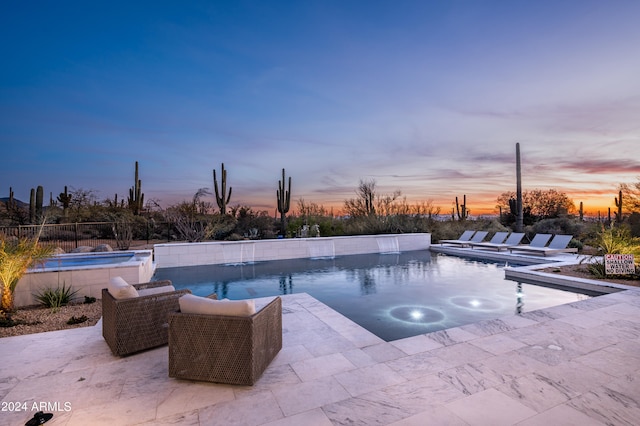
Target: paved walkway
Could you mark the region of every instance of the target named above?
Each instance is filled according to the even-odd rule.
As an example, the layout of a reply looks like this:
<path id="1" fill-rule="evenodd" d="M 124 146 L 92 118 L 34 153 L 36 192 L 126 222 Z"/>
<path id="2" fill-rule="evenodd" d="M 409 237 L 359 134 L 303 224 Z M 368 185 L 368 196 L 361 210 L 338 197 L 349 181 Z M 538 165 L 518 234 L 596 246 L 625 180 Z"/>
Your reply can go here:
<path id="1" fill-rule="evenodd" d="M 283 296 L 284 347 L 256 385 L 249 387 L 191 382 L 168 378 L 166 346 L 121 359 L 112 356 L 101 335 L 101 326 L 0 339 L 0 425 L 23 425 L 39 407 L 56 415 L 47 425 L 334 425 L 554 425 L 640 425 L 640 290 L 630 290 L 573 303 L 386 343 L 306 294 Z"/>

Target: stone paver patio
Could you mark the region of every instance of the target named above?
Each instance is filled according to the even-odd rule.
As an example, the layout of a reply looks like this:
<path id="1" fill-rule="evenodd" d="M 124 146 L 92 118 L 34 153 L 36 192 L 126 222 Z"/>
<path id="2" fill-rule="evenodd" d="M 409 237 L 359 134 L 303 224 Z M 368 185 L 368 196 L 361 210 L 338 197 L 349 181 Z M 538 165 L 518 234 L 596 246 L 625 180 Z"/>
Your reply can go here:
<path id="1" fill-rule="evenodd" d="M 101 326 L 0 339 L 0 425 L 23 425 L 40 407 L 56 415 L 46 425 L 341 425 L 545 425 L 639 425 L 640 418 L 640 290 L 628 290 L 574 303 L 389 342 L 383 341 L 305 293 L 283 296 L 283 349 L 255 386 L 248 387 L 184 381 L 167 378 L 167 346 L 123 358 L 113 357 L 101 335 Z"/>

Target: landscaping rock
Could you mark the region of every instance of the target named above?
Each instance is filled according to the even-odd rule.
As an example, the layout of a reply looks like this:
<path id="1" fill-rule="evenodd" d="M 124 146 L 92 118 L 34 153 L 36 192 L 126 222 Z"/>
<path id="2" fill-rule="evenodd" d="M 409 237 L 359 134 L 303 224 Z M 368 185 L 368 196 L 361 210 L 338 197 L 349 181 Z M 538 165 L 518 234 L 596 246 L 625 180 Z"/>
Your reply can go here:
<path id="1" fill-rule="evenodd" d="M 93 251 L 93 247 L 89 246 L 80 246 L 76 248 L 71 250 L 70 253 L 88 253 Z"/>

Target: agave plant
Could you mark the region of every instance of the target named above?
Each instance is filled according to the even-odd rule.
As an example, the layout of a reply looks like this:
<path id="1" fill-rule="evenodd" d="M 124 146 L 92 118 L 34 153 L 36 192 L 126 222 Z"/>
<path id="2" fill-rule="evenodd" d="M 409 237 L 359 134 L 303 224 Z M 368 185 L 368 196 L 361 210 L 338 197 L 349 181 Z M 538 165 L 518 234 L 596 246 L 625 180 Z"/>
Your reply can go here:
<path id="1" fill-rule="evenodd" d="M 34 295 L 39 304 L 52 310 L 52 312 L 56 312 L 60 307 L 68 305 L 73 299 L 78 292 L 78 290 L 74 290 L 70 287 L 66 287 L 66 283 L 63 283 L 63 286 L 55 289 L 49 288 L 42 290 Z"/>
<path id="2" fill-rule="evenodd" d="M 39 234 L 34 238 L 7 239 L 4 235 L 0 234 L 0 282 L 2 294 L 0 305 L 0 310 L 4 312 L 11 312 L 14 308 L 14 292 L 18 282 L 28 270 L 42 261 L 53 253 L 53 247 L 39 245 Z"/>

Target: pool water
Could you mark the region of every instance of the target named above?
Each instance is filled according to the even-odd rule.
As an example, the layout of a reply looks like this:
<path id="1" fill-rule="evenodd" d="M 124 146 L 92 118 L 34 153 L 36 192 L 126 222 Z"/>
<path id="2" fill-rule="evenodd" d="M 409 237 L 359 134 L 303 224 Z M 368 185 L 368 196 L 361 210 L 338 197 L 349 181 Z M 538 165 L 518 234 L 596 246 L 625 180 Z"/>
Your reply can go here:
<path id="1" fill-rule="evenodd" d="M 243 299 L 305 292 L 387 341 L 445 329 L 471 323 L 587 299 L 587 295 L 506 280 L 504 274 L 505 263 L 487 262 L 421 251 L 394 254 L 353 255 L 329 259 L 294 259 L 242 265 L 212 265 L 158 269 L 154 277 L 158 280 L 170 279 L 177 289 L 188 288 L 196 295 L 205 296 L 215 292 L 219 298 Z"/>
<path id="2" fill-rule="evenodd" d="M 41 268 L 55 268 L 76 267 L 85 266 L 104 265 L 122 263 L 131 260 L 134 255 L 133 253 L 116 253 L 118 254 L 82 255 L 69 255 L 56 257 L 48 259 L 44 262 L 38 265 Z"/>

